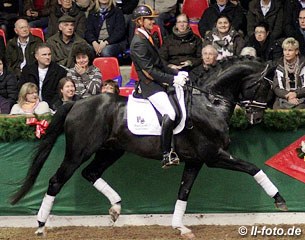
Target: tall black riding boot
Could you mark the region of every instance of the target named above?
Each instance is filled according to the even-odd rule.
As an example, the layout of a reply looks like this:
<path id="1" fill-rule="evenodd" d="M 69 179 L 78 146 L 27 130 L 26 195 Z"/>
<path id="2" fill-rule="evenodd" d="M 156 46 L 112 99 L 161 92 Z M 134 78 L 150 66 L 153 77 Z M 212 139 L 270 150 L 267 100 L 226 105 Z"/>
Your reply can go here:
<path id="1" fill-rule="evenodd" d="M 174 121 L 171 120 L 168 115 L 164 115 L 162 121 L 161 140 L 161 146 L 163 154 L 162 167 L 162 168 L 166 168 L 172 165 L 178 165 L 180 160 L 179 159 L 176 153 L 172 151 L 171 146 L 172 137 L 173 135 Z"/>

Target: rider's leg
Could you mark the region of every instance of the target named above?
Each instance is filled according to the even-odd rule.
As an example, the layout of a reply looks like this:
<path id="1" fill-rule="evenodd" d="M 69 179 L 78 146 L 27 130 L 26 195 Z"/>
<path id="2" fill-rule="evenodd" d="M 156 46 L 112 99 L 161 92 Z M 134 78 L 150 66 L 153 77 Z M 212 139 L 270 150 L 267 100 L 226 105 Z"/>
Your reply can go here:
<path id="1" fill-rule="evenodd" d="M 179 159 L 176 154 L 172 154 L 172 157 L 171 154 L 171 143 L 173 132 L 174 125 L 174 121 L 176 116 L 175 111 L 170 102 L 168 96 L 165 92 L 158 92 L 149 97 L 148 99 L 161 114 L 162 115 L 162 119 L 161 142 L 161 147 L 163 155 L 162 166 L 162 167 L 166 167 L 171 165 L 175 165 L 179 164 Z"/>

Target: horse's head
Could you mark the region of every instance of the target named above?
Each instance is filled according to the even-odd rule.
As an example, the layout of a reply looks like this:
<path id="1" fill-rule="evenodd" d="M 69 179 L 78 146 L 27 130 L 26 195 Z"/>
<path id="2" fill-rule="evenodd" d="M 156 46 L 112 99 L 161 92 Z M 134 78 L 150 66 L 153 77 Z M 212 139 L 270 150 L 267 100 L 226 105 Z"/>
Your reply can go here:
<path id="1" fill-rule="evenodd" d="M 264 111 L 267 107 L 267 103 L 269 95 L 271 88 L 271 84 L 270 80 L 266 76 L 270 70 L 269 65 L 263 67 L 261 72 L 255 73 L 248 76 L 244 82 L 242 86 L 241 95 L 241 100 L 240 102 L 242 106 L 245 109 L 247 118 L 251 124 L 256 124 L 261 122 L 263 118 Z"/>

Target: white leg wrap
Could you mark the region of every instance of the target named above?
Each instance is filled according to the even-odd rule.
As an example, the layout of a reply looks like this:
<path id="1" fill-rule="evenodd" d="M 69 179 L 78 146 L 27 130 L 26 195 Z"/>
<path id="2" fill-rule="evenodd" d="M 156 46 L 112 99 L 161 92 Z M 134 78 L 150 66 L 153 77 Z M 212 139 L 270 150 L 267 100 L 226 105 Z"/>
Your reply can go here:
<path id="1" fill-rule="evenodd" d="M 101 178 L 99 178 L 93 185 L 97 190 L 107 197 L 110 202 L 112 205 L 116 203 L 121 201 L 121 199 L 117 192 L 110 187 L 106 181 L 105 181 Z"/>
<path id="2" fill-rule="evenodd" d="M 37 215 L 37 220 L 41 222 L 46 222 L 50 214 L 54 201 L 55 197 L 46 194 L 43 199 L 41 206 Z"/>
<path id="3" fill-rule="evenodd" d="M 175 205 L 175 209 L 173 214 L 172 223 L 172 227 L 174 228 L 183 227 L 183 225 L 182 220 L 186 210 L 187 202 L 185 201 L 177 200 Z"/>
<path id="4" fill-rule="evenodd" d="M 256 174 L 254 175 L 254 179 L 256 180 L 258 184 L 260 184 L 265 191 L 270 197 L 274 197 L 278 190 L 275 186 L 270 180 L 266 174 L 261 170 Z"/>

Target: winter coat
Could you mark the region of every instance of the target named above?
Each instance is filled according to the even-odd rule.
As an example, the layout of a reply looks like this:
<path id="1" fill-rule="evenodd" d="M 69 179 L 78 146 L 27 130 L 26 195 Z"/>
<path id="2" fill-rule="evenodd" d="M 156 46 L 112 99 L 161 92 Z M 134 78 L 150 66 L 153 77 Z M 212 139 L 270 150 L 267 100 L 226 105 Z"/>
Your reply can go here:
<path id="1" fill-rule="evenodd" d="M 179 36 L 175 33 L 175 29 L 172 34 L 165 38 L 162 46 L 159 50 L 160 55 L 161 59 L 165 62 L 166 65 L 172 64 L 176 65 L 180 65 L 181 62 L 187 61 L 187 60 L 191 62 L 191 67 L 186 70 L 189 70 L 201 64 L 202 62 L 201 56 L 202 44 L 202 40 L 190 30 L 186 36 Z"/>
<path id="2" fill-rule="evenodd" d="M 271 5 L 269 10 L 266 15 L 266 16 L 263 15 L 260 4 L 260 0 L 254 0 L 250 2 L 249 6 L 249 10 L 247 16 L 247 30 L 248 36 L 252 35 L 254 32 L 256 24 L 263 21 L 267 22 L 269 25 L 270 36 L 272 40 L 276 40 L 280 38 L 282 36 L 283 32 L 283 7 L 280 1 L 281 0 L 271 0 Z"/>
<path id="3" fill-rule="evenodd" d="M 38 11 L 38 18 L 39 17 L 45 17 L 49 16 L 51 8 L 53 8 L 53 6 L 55 6 L 58 1 L 56 0 L 45 0 L 44 3 L 44 7 L 43 9 Z M 34 1 L 35 0 L 24 0 L 24 8 L 23 6 L 24 13 L 26 16 L 26 11 L 29 10 L 37 11 L 35 8 Z"/>
<path id="4" fill-rule="evenodd" d="M 16 102 L 18 97 L 18 93 L 17 80 L 15 76 L 11 73 L 7 72 L 8 71 L 4 69 L 3 73 L 0 77 L 0 96 L 8 100 L 8 101 L 10 105 L 10 109 Z"/>
<path id="5" fill-rule="evenodd" d="M 75 18 L 75 24 L 74 22 L 76 32 L 80 37 L 84 37 L 84 35 L 86 27 L 86 17 L 84 12 L 80 10 L 80 8 L 73 2 L 71 9 L 66 13 L 64 13 Z M 61 5 L 57 4 L 51 9 L 51 12 L 49 16 L 48 29 L 47 34 L 47 38 L 48 38 L 55 34 L 59 31 L 58 26 L 58 19 L 64 15 L 64 14 L 61 8 Z"/>

